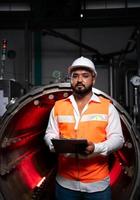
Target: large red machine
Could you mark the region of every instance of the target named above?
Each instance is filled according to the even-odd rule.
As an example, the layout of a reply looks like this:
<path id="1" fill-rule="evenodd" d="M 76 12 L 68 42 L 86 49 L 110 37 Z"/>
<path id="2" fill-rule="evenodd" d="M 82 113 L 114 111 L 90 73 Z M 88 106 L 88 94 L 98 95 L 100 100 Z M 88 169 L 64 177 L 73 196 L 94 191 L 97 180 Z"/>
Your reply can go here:
<path id="1" fill-rule="evenodd" d="M 13 200 L 17 199 L 24 200 L 28 200 L 32 199 L 39 200 L 53 200 L 54 182 L 56 170 L 57 157 L 54 153 L 50 153 L 48 148 L 45 144 L 44 139 L 44 135 L 47 125 L 50 111 L 56 100 L 68 97 L 71 93 L 70 83 L 61 83 L 41 87 L 33 90 L 17 100 L 14 104 L 10 105 L 7 111 L 1 119 L 0 130 L 0 199 L 5 200 Z M 116 153 L 110 155 L 110 171 L 111 185 L 113 193 L 113 200 L 122 200 L 126 199 L 131 200 L 138 200 L 140 191 L 140 172 L 139 174 L 140 166 L 140 139 L 139 134 L 135 128 L 133 122 L 128 114 L 122 106 L 109 96 L 98 89 L 94 89 L 94 92 L 99 95 L 109 98 L 117 109 L 120 115 L 125 141 L 124 147 Z"/>

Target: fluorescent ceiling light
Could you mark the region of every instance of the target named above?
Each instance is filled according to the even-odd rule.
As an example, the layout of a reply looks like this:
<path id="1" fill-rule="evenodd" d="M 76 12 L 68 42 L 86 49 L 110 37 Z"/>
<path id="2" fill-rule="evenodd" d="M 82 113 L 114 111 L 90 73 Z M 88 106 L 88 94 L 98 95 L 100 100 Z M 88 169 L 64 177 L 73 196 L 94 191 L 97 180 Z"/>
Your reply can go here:
<path id="1" fill-rule="evenodd" d="M 15 11 L 31 11 L 31 8 L 29 4 L 27 3 L 0 3 L 0 11 L 4 11 L 2 12 L 8 11 L 12 11 L 10 12 Z"/>

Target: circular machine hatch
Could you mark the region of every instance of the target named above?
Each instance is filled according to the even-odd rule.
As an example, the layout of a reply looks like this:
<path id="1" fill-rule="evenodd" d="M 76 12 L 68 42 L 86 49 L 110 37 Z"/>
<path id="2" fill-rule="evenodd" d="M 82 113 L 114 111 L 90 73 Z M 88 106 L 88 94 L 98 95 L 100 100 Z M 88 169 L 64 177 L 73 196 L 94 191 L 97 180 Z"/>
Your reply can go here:
<path id="1" fill-rule="evenodd" d="M 45 129 L 46 129 L 50 112 L 56 100 L 68 97 L 72 92 L 69 83 L 62 83 L 58 84 L 54 84 L 34 89 L 19 99 L 12 105 L 11 104 L 1 120 L 0 129 L 0 200 L 14 200 L 20 198 L 20 200 L 28 200 L 32 199 L 41 200 L 53 200 L 54 188 L 54 183 L 56 171 L 57 156 L 53 153 L 50 153 L 48 148 L 45 144 L 44 139 Z M 109 156 L 110 172 L 111 185 L 112 189 L 113 200 L 122 200 L 126 199 L 131 200 L 139 200 L 140 184 L 140 172 L 139 174 L 140 166 L 140 137 L 130 117 L 121 105 L 109 96 L 98 89 L 94 89 L 94 92 L 111 100 L 119 113 L 121 120 L 123 132 L 125 139 L 125 143 L 122 149 L 114 153 Z"/>

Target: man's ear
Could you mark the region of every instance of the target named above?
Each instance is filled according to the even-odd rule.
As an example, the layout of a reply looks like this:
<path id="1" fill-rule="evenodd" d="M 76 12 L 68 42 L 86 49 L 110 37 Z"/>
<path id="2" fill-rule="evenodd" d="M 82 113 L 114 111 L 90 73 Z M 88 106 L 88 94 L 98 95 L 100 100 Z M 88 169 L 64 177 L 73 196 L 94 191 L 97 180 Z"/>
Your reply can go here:
<path id="1" fill-rule="evenodd" d="M 93 82 L 93 86 L 95 83 L 96 79 L 94 77 Z"/>

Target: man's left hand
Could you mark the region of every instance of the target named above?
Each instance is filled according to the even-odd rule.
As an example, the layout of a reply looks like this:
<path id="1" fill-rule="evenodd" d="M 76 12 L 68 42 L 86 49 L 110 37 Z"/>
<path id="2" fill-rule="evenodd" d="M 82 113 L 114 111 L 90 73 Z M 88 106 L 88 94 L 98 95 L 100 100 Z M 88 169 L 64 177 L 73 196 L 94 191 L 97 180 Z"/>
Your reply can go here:
<path id="1" fill-rule="evenodd" d="M 94 151 L 94 147 L 95 149 L 94 143 L 90 141 L 88 141 L 88 144 L 85 150 L 85 154 L 88 155 L 93 153 Z"/>

